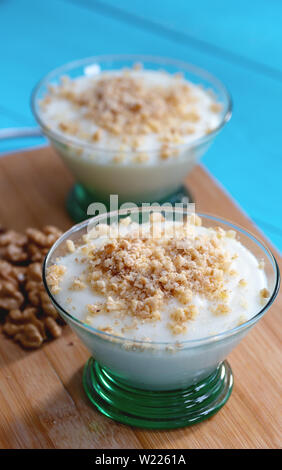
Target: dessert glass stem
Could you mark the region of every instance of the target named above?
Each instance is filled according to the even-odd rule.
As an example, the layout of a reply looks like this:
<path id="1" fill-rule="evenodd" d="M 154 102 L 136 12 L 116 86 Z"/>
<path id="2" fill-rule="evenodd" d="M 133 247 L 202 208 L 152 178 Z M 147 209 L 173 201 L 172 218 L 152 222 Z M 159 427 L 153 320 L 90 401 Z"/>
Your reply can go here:
<path id="1" fill-rule="evenodd" d="M 76 183 L 71 189 L 67 197 L 66 203 L 66 207 L 69 214 L 72 220 L 77 223 L 82 221 L 90 217 L 93 217 L 93 214 L 88 216 L 87 212 L 89 205 L 95 202 L 101 202 L 105 204 L 107 210 L 110 210 L 109 201 L 102 201 L 92 193 L 90 193 L 83 185 Z M 194 202 L 193 198 L 189 190 L 186 186 L 181 186 L 178 190 L 161 200 L 157 201 L 150 201 L 161 205 L 165 203 L 169 203 L 174 204 L 186 201 L 188 203 Z M 142 202 L 136 203 L 136 204 L 141 206 Z"/>
<path id="2" fill-rule="evenodd" d="M 83 383 L 86 394 L 92 403 L 105 415 L 124 424 L 151 429 L 167 429 L 188 426 L 204 420 L 215 414 L 226 402 L 231 394 L 233 383 L 233 376 L 229 364 L 225 361 L 220 364 L 213 373 L 196 384 L 184 389 L 172 391 L 152 391 L 137 389 L 127 385 L 116 378 L 105 368 L 101 367 L 92 356 L 85 365 L 83 377 Z"/>

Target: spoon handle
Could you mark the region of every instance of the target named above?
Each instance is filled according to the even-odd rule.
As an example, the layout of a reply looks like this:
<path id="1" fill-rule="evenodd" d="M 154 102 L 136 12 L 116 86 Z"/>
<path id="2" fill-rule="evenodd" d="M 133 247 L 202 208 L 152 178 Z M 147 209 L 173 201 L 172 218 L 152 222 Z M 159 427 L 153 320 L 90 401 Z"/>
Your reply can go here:
<path id="1" fill-rule="evenodd" d="M 8 128 L 0 129 L 0 140 L 18 138 L 30 137 L 43 136 L 43 135 L 40 128 L 38 127 L 26 127 L 22 128 Z"/>

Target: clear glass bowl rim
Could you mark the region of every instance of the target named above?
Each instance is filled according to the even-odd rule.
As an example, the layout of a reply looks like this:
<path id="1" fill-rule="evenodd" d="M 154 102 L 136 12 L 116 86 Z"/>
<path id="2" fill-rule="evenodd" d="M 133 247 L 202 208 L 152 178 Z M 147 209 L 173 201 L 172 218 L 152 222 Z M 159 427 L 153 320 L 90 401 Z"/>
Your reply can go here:
<path id="1" fill-rule="evenodd" d="M 280 285 L 280 273 L 278 264 L 272 252 L 266 246 L 247 230 L 225 219 L 206 213 L 196 212 L 199 217 L 204 218 L 227 225 L 229 228 L 241 233 L 248 237 L 264 250 L 271 262 L 275 275 L 275 282 L 274 287 L 268 302 L 264 305 L 260 311 L 248 320 L 234 328 L 227 330 L 217 334 L 190 340 L 165 342 L 136 340 L 132 338 L 121 337 L 108 333 L 106 333 L 91 326 L 73 316 L 69 313 L 59 304 L 50 291 L 46 279 L 46 269 L 50 257 L 55 249 L 64 241 L 65 241 L 70 233 L 77 232 L 93 221 L 116 215 L 128 215 L 132 212 L 141 212 L 144 208 L 127 209 L 101 214 L 75 225 L 61 235 L 61 237 L 56 241 L 47 254 L 44 260 L 43 267 L 43 280 L 44 286 L 51 300 L 57 309 L 78 326 L 83 329 L 89 332 L 105 339 L 111 339 L 121 343 L 126 342 L 136 343 L 140 345 L 153 346 L 157 345 L 162 346 L 172 346 L 179 342 L 183 348 L 205 345 L 217 341 L 223 340 L 240 332 L 256 323 L 264 314 L 269 308 L 274 301 L 278 293 Z M 165 207 L 160 208 L 156 207 L 147 207 L 145 211 L 156 211 L 165 210 Z M 171 209 L 175 211 L 179 209 Z"/>
<path id="2" fill-rule="evenodd" d="M 178 67 L 184 71 L 190 72 L 205 80 L 209 81 L 224 94 L 226 102 L 226 110 L 217 127 L 210 133 L 194 140 L 189 144 L 169 144 L 168 148 L 172 150 L 177 149 L 181 149 L 181 147 L 190 148 L 194 148 L 209 141 L 218 134 L 223 127 L 231 118 L 233 105 L 230 93 L 222 82 L 209 72 L 204 69 L 190 63 L 176 59 L 164 57 L 156 56 L 132 54 L 109 55 L 93 56 L 69 62 L 52 70 L 45 75 L 39 81 L 32 90 L 30 101 L 32 112 L 37 122 L 45 134 L 53 140 L 63 144 L 75 146 L 90 150 L 97 150 L 111 154 L 116 154 L 116 150 L 102 148 L 93 143 L 89 143 L 72 136 L 63 135 L 55 130 L 48 127 L 37 108 L 38 106 L 38 94 L 42 86 L 46 86 L 51 79 L 58 75 L 63 75 L 68 71 L 94 62 L 111 61 L 120 61 L 125 60 L 137 62 L 154 62 L 161 66 L 170 65 Z M 153 148 L 147 149 L 142 148 L 142 150 L 134 150 L 134 153 L 140 153 L 157 151 Z M 125 150 L 123 154 L 132 153 L 132 150 Z"/>

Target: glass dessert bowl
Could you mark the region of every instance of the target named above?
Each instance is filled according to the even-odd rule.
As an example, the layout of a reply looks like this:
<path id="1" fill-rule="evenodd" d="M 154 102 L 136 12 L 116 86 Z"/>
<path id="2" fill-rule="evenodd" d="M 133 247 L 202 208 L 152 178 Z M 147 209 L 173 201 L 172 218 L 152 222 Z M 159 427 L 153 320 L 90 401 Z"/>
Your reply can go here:
<path id="1" fill-rule="evenodd" d="M 43 269 L 44 285 L 56 309 L 92 354 L 84 369 L 83 384 L 89 399 L 105 415 L 123 423 L 150 428 L 174 428 L 199 422 L 213 415 L 225 404 L 231 393 L 233 382 L 232 370 L 225 358 L 272 305 L 279 288 L 279 269 L 271 252 L 249 233 L 225 220 L 205 214 L 192 215 L 187 209 L 165 208 L 161 213 L 161 227 L 168 227 L 168 239 L 149 237 L 146 227 L 157 227 L 161 209 L 148 207 L 100 215 L 76 225 L 68 231 L 54 244 L 46 258 Z M 137 285 L 132 289 L 132 277 L 126 289 L 111 291 L 105 304 L 105 290 L 100 290 L 118 278 L 123 282 L 133 273 L 138 274 L 139 262 L 145 263 L 149 248 L 156 256 L 146 265 L 151 277 L 147 287 Z M 120 242 L 123 252 L 138 254 L 131 271 L 126 253 L 127 268 L 120 268 L 120 255 L 116 248 Z M 176 260 L 170 272 L 166 272 L 164 280 L 155 269 L 161 261 Z M 190 282 L 171 288 L 171 275 L 184 275 Z M 185 238 L 176 231 L 171 238 L 171 230 L 179 224 L 188 227 L 189 235 Z M 79 274 L 88 267 L 91 271 L 90 289 L 82 285 L 85 281 Z M 116 303 L 115 293 L 131 313 L 119 315 L 111 312 L 123 307 Z M 143 298 L 142 310 L 152 305 L 149 317 L 138 317 L 138 303 Z M 138 238 L 130 231 L 144 226 L 146 234 Z M 209 294 L 216 293 L 217 297 L 205 297 L 198 283 L 199 278 Z M 155 293 L 163 295 L 159 304 L 153 304 Z M 174 269 L 182 258 L 183 266 L 177 274 Z M 159 251 L 164 246 L 168 250 L 164 259 Z M 135 245 L 132 252 L 128 251 L 133 236 Z M 158 281 L 162 281 L 162 290 L 155 288 Z M 189 264 L 185 265 L 185 253 L 189 254 Z M 188 236 L 190 241 L 186 248 L 182 246 Z M 122 230 L 116 239 L 116 227 Z M 181 256 L 175 256 L 174 250 L 180 250 Z M 210 241 L 203 249 L 207 236 Z M 99 274 L 99 269 L 104 269 L 104 275 Z M 221 274 L 219 266 L 227 272 Z M 206 283 L 202 273 L 207 273 Z M 169 260 L 167 253 L 174 253 Z M 183 312 L 189 315 L 182 319 Z M 190 289 L 194 289 L 192 299 Z M 226 294 L 229 289 L 229 301 Z"/>
<path id="2" fill-rule="evenodd" d="M 93 202 L 102 202 L 109 208 L 110 194 L 119 195 L 119 203 L 165 202 L 178 201 L 184 196 L 191 197 L 183 185 L 185 178 L 198 160 L 205 152 L 231 116 L 231 98 L 223 84 L 207 72 L 187 63 L 171 59 L 143 56 L 96 56 L 67 64 L 47 74 L 34 89 L 31 101 L 33 113 L 42 130 L 72 173 L 77 183 L 69 195 L 66 206 L 75 222 L 87 218 L 87 208 Z M 142 64 L 141 70 L 137 64 Z M 112 83 L 107 83 L 109 77 Z"/>

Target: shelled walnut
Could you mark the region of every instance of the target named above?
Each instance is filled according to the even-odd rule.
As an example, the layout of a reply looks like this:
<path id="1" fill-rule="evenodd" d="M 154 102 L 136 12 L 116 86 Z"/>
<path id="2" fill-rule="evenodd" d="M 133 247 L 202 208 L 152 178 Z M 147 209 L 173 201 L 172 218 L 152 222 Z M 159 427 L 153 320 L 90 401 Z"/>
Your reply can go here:
<path id="1" fill-rule="evenodd" d="M 62 233 L 59 229 L 53 226 L 45 226 L 42 231 L 37 229 L 31 228 L 26 229 L 27 243 L 27 251 L 30 261 L 35 262 L 42 262 L 44 259 L 50 248 L 53 244 L 59 237 Z"/>
<path id="2" fill-rule="evenodd" d="M 39 348 L 48 339 L 57 338 L 61 335 L 64 322 L 58 315 L 45 290 L 42 279 L 42 265 L 44 258 L 52 245 L 62 233 L 56 226 L 46 226 L 41 230 L 33 228 L 27 228 L 24 234 L 13 230 L 6 230 L 0 225 L 0 317 L 4 322 L 2 329 L 5 334 L 24 348 L 33 349 Z"/>
<path id="3" fill-rule="evenodd" d="M 8 230 L 0 232 L 0 258 L 4 259 L 13 263 L 21 263 L 28 260 L 28 256 L 25 249 L 27 242 L 27 238 L 25 234 L 21 234 L 13 230 Z"/>

